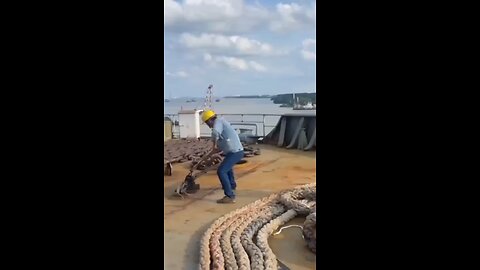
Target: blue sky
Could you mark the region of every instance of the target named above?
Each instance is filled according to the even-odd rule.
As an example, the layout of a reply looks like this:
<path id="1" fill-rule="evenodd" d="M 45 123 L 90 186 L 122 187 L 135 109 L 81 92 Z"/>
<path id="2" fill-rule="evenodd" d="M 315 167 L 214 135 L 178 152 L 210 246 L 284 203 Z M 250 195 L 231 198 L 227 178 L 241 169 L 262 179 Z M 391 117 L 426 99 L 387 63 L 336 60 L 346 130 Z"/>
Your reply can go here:
<path id="1" fill-rule="evenodd" d="M 164 68 L 164 97 L 204 96 L 209 83 L 214 85 L 214 95 L 219 96 L 233 95 L 274 94 L 294 92 L 316 92 L 316 0 L 280 1 L 226 0 L 164 0 L 164 53 L 165 57 Z"/>

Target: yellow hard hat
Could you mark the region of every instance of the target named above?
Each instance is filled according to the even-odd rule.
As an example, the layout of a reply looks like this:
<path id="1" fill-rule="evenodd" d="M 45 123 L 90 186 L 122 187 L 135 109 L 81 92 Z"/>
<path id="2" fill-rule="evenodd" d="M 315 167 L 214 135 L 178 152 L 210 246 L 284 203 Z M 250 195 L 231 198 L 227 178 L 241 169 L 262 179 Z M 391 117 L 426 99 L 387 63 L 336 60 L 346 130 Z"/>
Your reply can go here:
<path id="1" fill-rule="evenodd" d="M 207 121 L 214 116 L 215 116 L 215 112 L 211 110 L 205 110 L 202 114 L 202 121 L 205 122 Z"/>

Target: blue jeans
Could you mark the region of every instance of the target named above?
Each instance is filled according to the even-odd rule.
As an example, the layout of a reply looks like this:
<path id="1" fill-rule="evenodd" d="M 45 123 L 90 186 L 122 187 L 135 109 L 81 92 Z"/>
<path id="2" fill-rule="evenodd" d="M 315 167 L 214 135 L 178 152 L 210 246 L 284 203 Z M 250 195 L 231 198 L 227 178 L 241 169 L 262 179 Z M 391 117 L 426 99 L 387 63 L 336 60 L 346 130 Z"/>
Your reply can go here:
<path id="1" fill-rule="evenodd" d="M 225 195 L 231 198 L 235 198 L 235 195 L 233 191 L 236 187 L 236 183 L 234 178 L 233 167 L 236 163 L 240 161 L 244 156 L 244 151 L 238 151 L 240 152 L 231 153 L 227 153 L 217 170 L 217 174 L 220 180 Z"/>

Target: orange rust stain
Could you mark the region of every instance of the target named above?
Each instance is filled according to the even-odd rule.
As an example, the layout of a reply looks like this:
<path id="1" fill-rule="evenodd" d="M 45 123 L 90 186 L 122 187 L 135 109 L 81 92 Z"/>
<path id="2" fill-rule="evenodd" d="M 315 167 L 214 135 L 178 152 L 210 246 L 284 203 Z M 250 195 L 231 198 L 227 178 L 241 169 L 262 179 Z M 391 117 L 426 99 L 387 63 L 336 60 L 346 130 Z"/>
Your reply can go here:
<path id="1" fill-rule="evenodd" d="M 316 178 L 316 172 L 315 153 L 285 149 L 260 145 L 263 151 L 261 155 L 246 159 L 247 163 L 235 166 L 234 170 L 237 181 L 238 205 L 216 205 L 215 201 L 206 196 L 222 189 L 215 171 L 209 172 L 199 177 L 198 182 L 201 186 L 199 192 L 182 200 L 175 201 L 168 197 L 173 193 L 174 188 L 183 181 L 189 170 L 189 163 L 175 164 L 173 170 L 173 176 L 164 176 L 165 204 L 164 222 L 166 231 L 165 242 L 170 244 L 165 245 L 165 250 L 166 257 L 171 258 L 167 264 L 167 269 L 193 269 L 198 263 L 198 242 L 205 231 L 217 218 L 238 208 L 245 204 L 266 196 L 274 192 L 291 188 L 295 186 L 314 182 Z M 280 260 L 292 269 L 313 269 L 315 265 L 315 255 L 310 255 L 301 236 L 301 232 L 296 228 L 288 228 L 278 235 L 270 237 L 269 242 Z M 302 225 L 305 218 L 295 221 Z"/>
<path id="2" fill-rule="evenodd" d="M 165 216 L 174 214 L 183 210 L 184 210 L 195 202 L 203 199 L 207 196 L 211 194 L 216 190 L 222 189 L 219 187 L 215 188 L 213 188 L 207 189 L 207 192 L 198 197 L 189 196 L 191 197 L 185 197 L 184 200 L 188 200 L 186 203 L 169 212 L 165 212 Z M 265 163 L 259 163 L 250 167 L 248 170 L 244 170 L 236 174 L 236 178 L 239 179 L 245 176 L 253 173 L 257 171 L 258 168 L 266 164 L 267 162 L 263 162 Z M 269 162 L 268 163 L 269 165 L 270 164 L 277 161 L 279 159 L 276 159 Z M 177 197 L 174 195 L 169 195 L 170 199 L 173 199 Z"/>
<path id="3" fill-rule="evenodd" d="M 185 198 L 186 202 L 184 205 L 178 206 L 178 208 L 164 214 L 165 216 L 173 214 L 180 211 L 184 210 L 190 205 L 193 203 L 202 199 L 208 195 L 213 193 L 216 189 L 210 189 L 210 190 L 201 196 L 199 197 L 189 197 Z M 174 196 L 173 194 L 172 196 Z"/>

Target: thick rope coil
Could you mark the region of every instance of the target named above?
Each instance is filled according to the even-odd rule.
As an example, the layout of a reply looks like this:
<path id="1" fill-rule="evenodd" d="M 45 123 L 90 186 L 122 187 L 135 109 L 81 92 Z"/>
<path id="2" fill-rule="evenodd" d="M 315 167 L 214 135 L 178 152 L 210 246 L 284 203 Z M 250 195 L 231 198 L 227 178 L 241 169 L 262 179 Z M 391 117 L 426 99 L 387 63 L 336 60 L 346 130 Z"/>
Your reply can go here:
<path id="1" fill-rule="evenodd" d="M 225 269 L 225 262 L 220 242 L 220 238 L 222 234 L 222 232 L 232 225 L 237 219 L 238 215 L 229 218 L 219 227 L 213 232 L 209 247 L 210 247 L 213 264 L 212 265 L 212 269 Z M 246 209 L 238 214 L 240 215 L 251 212 Z M 263 206 L 266 202 L 260 201 L 260 204 Z M 231 246 L 226 247 L 231 249 Z"/>
<path id="2" fill-rule="evenodd" d="M 286 212 L 280 216 L 271 221 L 267 224 L 261 228 L 257 235 L 257 244 L 262 251 L 264 255 L 264 265 L 266 270 L 277 270 L 278 266 L 277 260 L 275 255 L 271 249 L 268 244 L 268 238 L 277 228 L 286 223 L 292 219 L 297 215 L 297 211 L 291 209 Z"/>
<path id="3" fill-rule="evenodd" d="M 314 252 L 315 254 L 316 252 L 316 209 L 313 213 L 307 216 L 306 220 L 303 225 L 303 235 L 305 240 L 306 240 L 308 248 Z"/>
<path id="4" fill-rule="evenodd" d="M 242 270 L 253 269 L 257 270 L 270 269 L 277 269 L 277 262 L 276 257 L 268 244 L 268 237 L 278 228 L 292 219 L 298 214 L 309 215 L 303 229 L 302 234 L 310 248 L 316 237 L 316 230 L 312 232 L 312 221 L 316 221 L 316 184 L 313 183 L 277 193 L 256 201 L 229 213 L 216 220 L 205 232 L 200 243 L 200 261 L 199 270 L 206 270 L 217 269 Z"/>
<path id="5" fill-rule="evenodd" d="M 231 241 L 231 236 L 233 232 L 237 227 L 256 212 L 248 211 L 246 213 L 240 216 L 235 217 L 235 221 L 226 229 L 223 232 L 220 240 L 221 246 L 225 261 L 225 270 L 238 270 L 238 267 Z"/>
<path id="6" fill-rule="evenodd" d="M 261 216 L 255 221 L 250 224 L 244 231 L 241 236 L 241 241 L 243 246 L 249 255 L 250 261 L 250 269 L 255 270 L 264 270 L 264 260 L 262 250 L 255 244 L 253 240 L 254 236 L 258 231 L 262 227 L 270 220 L 275 218 L 285 212 L 284 206 L 279 204 L 275 204 L 265 215 Z"/>
<path id="7" fill-rule="evenodd" d="M 211 237 L 213 232 L 219 227 L 228 219 L 244 211 L 256 206 L 261 206 L 277 198 L 278 194 L 273 194 L 269 196 L 256 201 L 243 207 L 231 212 L 216 220 L 207 230 L 204 234 L 201 240 L 200 245 L 200 262 L 199 269 L 204 270 L 210 270 L 211 266 L 211 261 L 210 250 L 209 246 Z"/>
<path id="8" fill-rule="evenodd" d="M 285 192 L 280 196 L 280 200 L 288 209 L 292 209 L 296 210 L 298 214 L 307 215 L 311 212 L 313 208 L 316 204 L 316 186 L 306 185 L 308 186 L 303 186 L 295 189 L 290 192 Z"/>
<path id="9" fill-rule="evenodd" d="M 246 251 L 242 245 L 240 237 L 242 233 L 245 229 L 252 221 L 260 216 L 265 215 L 269 211 L 271 211 L 273 206 L 271 205 L 269 206 L 264 206 L 263 210 L 257 211 L 252 211 L 253 214 L 241 222 L 238 226 L 233 232 L 231 236 L 231 240 L 232 246 L 237 264 L 239 270 L 246 270 L 250 269 L 250 261 L 248 255 Z"/>
<path id="10" fill-rule="evenodd" d="M 210 247 L 213 264 L 212 265 L 212 269 L 216 269 L 221 270 L 225 269 L 225 262 L 223 254 L 224 254 L 222 249 L 221 247 L 220 240 L 222 232 L 230 226 L 238 218 L 236 217 L 231 217 L 218 228 L 214 231 L 212 237 L 210 241 Z"/>
<path id="11" fill-rule="evenodd" d="M 247 252 L 246 252 L 241 243 L 240 238 L 241 233 L 245 228 L 252 220 L 258 216 L 258 213 L 257 215 L 253 215 L 246 219 L 242 221 L 242 222 L 233 232 L 231 236 L 231 240 L 233 251 L 235 255 L 235 259 L 239 270 L 243 270 L 250 269 L 249 266 L 250 263 Z"/>

